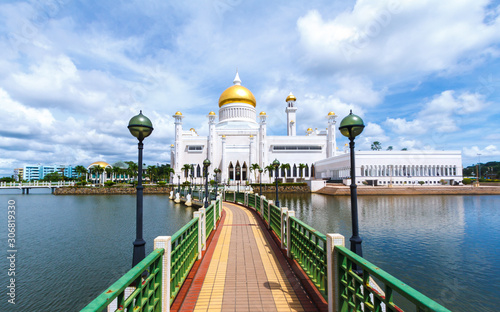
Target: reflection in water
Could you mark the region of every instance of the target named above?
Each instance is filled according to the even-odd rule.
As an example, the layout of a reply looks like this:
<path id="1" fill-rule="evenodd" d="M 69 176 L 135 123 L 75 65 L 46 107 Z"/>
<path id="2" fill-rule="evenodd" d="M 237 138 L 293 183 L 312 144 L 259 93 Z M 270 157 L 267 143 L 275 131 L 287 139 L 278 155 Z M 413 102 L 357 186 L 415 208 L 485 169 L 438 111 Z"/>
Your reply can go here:
<path id="1" fill-rule="evenodd" d="M 360 234 L 363 239 L 363 257 L 420 291 L 454 311 L 496 311 L 499 305 L 500 281 L 500 196 L 358 196 Z M 328 196 L 316 194 L 280 194 L 281 205 L 295 211 L 298 218 L 323 233 L 339 233 L 345 236 L 347 247 L 352 234 L 351 225 L 350 196 Z M 267 194 L 269 199 L 274 199 L 274 194 Z"/>

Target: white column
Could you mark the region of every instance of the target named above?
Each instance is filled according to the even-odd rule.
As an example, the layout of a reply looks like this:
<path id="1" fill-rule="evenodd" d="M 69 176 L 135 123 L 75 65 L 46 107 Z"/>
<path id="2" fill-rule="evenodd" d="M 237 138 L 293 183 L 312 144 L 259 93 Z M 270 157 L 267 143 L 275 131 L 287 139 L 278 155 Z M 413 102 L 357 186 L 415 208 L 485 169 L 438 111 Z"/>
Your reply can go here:
<path id="1" fill-rule="evenodd" d="M 170 312 L 170 283 L 171 273 L 170 269 L 171 265 L 171 236 L 159 236 L 154 239 L 154 249 L 163 248 L 164 252 L 162 262 L 162 312 Z"/>
<path id="2" fill-rule="evenodd" d="M 331 312 L 336 311 L 339 285 L 338 284 L 337 260 L 335 256 L 334 247 L 337 246 L 345 246 L 345 238 L 340 234 L 337 233 L 333 234 L 327 234 L 327 270 L 328 274 L 327 278 L 328 298 L 328 311 Z"/>

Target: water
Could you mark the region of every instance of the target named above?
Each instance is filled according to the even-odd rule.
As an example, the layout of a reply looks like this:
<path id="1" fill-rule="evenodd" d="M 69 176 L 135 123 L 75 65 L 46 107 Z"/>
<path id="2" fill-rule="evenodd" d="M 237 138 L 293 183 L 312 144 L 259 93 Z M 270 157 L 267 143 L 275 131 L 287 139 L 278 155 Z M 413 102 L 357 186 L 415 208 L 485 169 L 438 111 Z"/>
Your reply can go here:
<path id="1" fill-rule="evenodd" d="M 500 265 L 500 196 L 360 196 L 359 200 L 360 216 L 360 233 L 363 239 L 363 252 L 365 258 L 420 291 L 454 311 L 496 311 L 500 303 L 500 274 L 498 269 Z M 0 225 L 1 236 L 0 245 L 7 255 L 7 203 L 10 198 L 16 201 L 17 224 L 16 306 L 8 305 L 6 291 L 0 292 L 0 311 L 78 311 L 130 269 L 132 260 L 132 243 L 135 239 L 135 195 L 91 196 L 57 196 L 33 193 L 47 191 L 34 191 L 29 195 L 8 195 L 3 191 L 0 200 L 3 210 Z M 281 204 L 296 211 L 299 218 L 323 233 L 341 233 L 348 239 L 351 235 L 350 210 L 349 197 L 337 197 L 312 194 L 292 195 L 285 194 L 280 198 Z M 153 238 L 162 235 L 171 235 L 191 219 L 194 209 L 175 204 L 164 195 L 145 195 L 144 200 L 144 233 L 147 254 L 153 250 Z M 5 290 L 7 283 L 7 259 L 0 260 L 0 287 Z"/>

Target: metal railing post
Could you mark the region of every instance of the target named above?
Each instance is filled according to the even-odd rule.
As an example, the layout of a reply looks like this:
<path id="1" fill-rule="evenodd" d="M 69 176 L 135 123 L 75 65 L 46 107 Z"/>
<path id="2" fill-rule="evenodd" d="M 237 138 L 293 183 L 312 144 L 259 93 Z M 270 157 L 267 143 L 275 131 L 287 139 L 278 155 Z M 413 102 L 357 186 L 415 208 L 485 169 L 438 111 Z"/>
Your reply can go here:
<path id="1" fill-rule="evenodd" d="M 197 211 L 193 213 L 193 218 L 198 218 L 198 259 L 200 260 L 202 257 L 202 221 L 201 212 L 199 211 Z"/>
<path id="2" fill-rule="evenodd" d="M 215 200 L 211 201 L 212 206 L 213 204 L 213 231 L 217 230 L 216 229 L 217 213 L 217 202 L 218 201 Z"/>
<path id="3" fill-rule="evenodd" d="M 286 222 L 287 222 L 286 226 L 287 230 L 286 232 L 287 246 L 286 251 L 287 249 L 287 257 L 290 258 L 291 258 L 291 236 L 290 217 L 295 217 L 295 211 L 289 210 L 287 212 L 287 217 Z"/>
<path id="4" fill-rule="evenodd" d="M 271 204 L 272 206 L 274 202 L 271 200 L 269 200 L 268 203 L 268 211 L 267 209 L 268 217 L 268 222 L 267 226 L 268 230 L 271 229 Z"/>
<path id="5" fill-rule="evenodd" d="M 281 208 L 280 218 L 281 236 L 281 248 L 283 249 L 285 248 L 285 244 L 284 244 L 286 232 L 288 232 L 288 229 L 287 227 L 285 232 L 286 219 L 288 208 L 284 207 Z M 287 246 L 288 244 L 288 239 L 287 241 Z"/>
<path id="6" fill-rule="evenodd" d="M 200 208 L 199 210 L 201 215 L 200 218 L 201 220 L 202 218 L 202 250 L 206 250 L 206 221 L 207 223 L 206 216 L 206 208 Z"/>
<path id="7" fill-rule="evenodd" d="M 337 267 L 337 259 L 334 250 L 335 246 L 345 246 L 345 237 L 340 234 L 337 233 L 333 234 L 326 234 L 327 242 L 327 272 L 328 306 L 328 311 L 331 312 L 337 311 L 337 302 L 339 285 L 339 281 Z"/>
<path id="8" fill-rule="evenodd" d="M 170 295 L 171 261 L 171 236 L 159 236 L 154 239 L 154 249 L 163 248 L 164 252 L 162 262 L 162 285 L 161 283 L 162 291 L 162 305 L 161 312 L 170 312 Z"/>

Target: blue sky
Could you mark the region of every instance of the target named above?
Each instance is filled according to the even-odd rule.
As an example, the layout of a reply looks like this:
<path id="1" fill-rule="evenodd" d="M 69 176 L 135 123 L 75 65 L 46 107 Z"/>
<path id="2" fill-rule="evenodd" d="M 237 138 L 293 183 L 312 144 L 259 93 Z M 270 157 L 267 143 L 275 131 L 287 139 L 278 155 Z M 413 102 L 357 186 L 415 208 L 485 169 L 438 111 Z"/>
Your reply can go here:
<path id="1" fill-rule="evenodd" d="M 286 134 L 285 98 L 291 90 L 297 97 L 297 132 L 304 135 L 307 128 L 326 128 L 326 114 L 333 110 L 341 119 L 351 110 L 363 118 L 367 127 L 357 141 L 358 149 L 368 150 L 372 141 L 381 141 L 383 148 L 429 150 L 462 150 L 464 166 L 479 161 L 500 160 L 500 66 L 500 3 L 482 0 L 442 1 L 261 1 L 221 0 L 172 2 L 162 1 L 97 1 L 36 0 L 30 1 L 1 1 L 0 10 L 0 175 L 11 175 L 14 168 L 29 164 L 89 164 L 94 161 L 136 160 L 137 151 L 136 140 L 126 129 L 129 119 L 141 110 L 152 120 L 155 130 L 145 142 L 145 163 L 152 164 L 169 162 L 174 130 L 172 114 L 180 110 L 185 116 L 184 127 L 195 128 L 200 135 L 207 134 L 206 115 L 211 111 L 218 112 L 218 97 L 231 84 L 237 67 L 243 84 L 253 92 L 257 100 L 257 112 L 266 111 L 268 118 L 270 136 Z M 346 143 L 338 132 L 338 145 Z"/>

